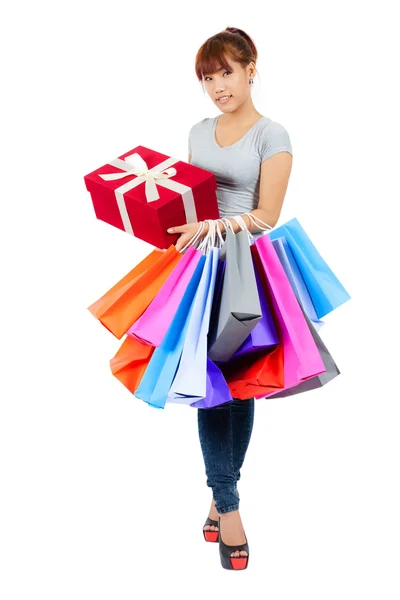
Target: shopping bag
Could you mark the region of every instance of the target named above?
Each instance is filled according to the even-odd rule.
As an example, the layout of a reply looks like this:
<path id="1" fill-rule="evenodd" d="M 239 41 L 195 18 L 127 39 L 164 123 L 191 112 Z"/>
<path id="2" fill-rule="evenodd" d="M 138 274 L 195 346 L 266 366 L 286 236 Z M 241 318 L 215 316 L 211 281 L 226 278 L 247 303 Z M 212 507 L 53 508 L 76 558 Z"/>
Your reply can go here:
<path id="1" fill-rule="evenodd" d="M 132 277 L 125 276 L 125 282 L 122 286 L 119 282 L 101 298 L 88 308 L 112 334 L 120 340 L 129 328 L 143 313 L 179 262 L 184 256 L 176 250 L 175 246 L 171 246 L 167 251 L 152 253 L 152 258 L 148 257 L 146 264 L 148 268 L 144 270 L 142 266 L 138 265 L 137 271 L 131 271 Z"/>
<path id="2" fill-rule="evenodd" d="M 309 293 L 286 239 L 282 237 L 272 241 L 273 245 L 288 279 L 297 298 L 297 299 L 317 331 L 324 325 L 324 322 L 318 319 L 316 312 Z"/>
<path id="3" fill-rule="evenodd" d="M 202 253 L 190 246 L 183 257 L 143 314 L 127 331 L 127 335 L 135 338 L 153 346 L 159 346 L 169 327 L 187 288 L 189 282 L 200 260 Z"/>
<path id="4" fill-rule="evenodd" d="M 211 248 L 207 257 L 197 292 L 194 301 L 185 338 L 180 362 L 175 377 L 168 394 L 167 402 L 190 405 L 195 401 L 206 397 L 207 379 L 207 338 L 209 327 L 211 307 L 211 302 L 213 297 L 220 252 L 218 248 Z"/>
<path id="5" fill-rule="evenodd" d="M 299 304 L 277 255 L 270 238 L 266 235 L 258 238 L 251 247 L 254 260 L 265 289 L 269 291 L 275 320 L 277 326 L 279 338 L 283 346 L 284 362 L 284 389 L 292 387 L 302 381 L 325 371 L 324 365 Z"/>
<path id="6" fill-rule="evenodd" d="M 260 320 L 247 338 L 237 351 L 233 354 L 232 359 L 251 353 L 257 352 L 263 349 L 272 348 L 278 344 L 279 340 L 269 304 L 268 303 L 266 295 L 263 290 L 260 278 L 257 271 L 255 269 L 255 273 L 262 315 Z"/>
<path id="7" fill-rule="evenodd" d="M 160 346 L 156 348 L 138 388 L 134 395 L 156 408 L 164 408 L 169 390 L 173 381 L 181 357 L 183 346 L 196 292 L 200 281 L 205 262 L 205 256 L 201 256 L 200 260 L 191 279 L 181 302 L 169 328 Z"/>
<path id="8" fill-rule="evenodd" d="M 134 283 L 137 279 L 157 262 L 163 254 L 162 250 L 155 249 L 147 256 L 126 275 L 111 288 L 98 300 L 88 307 L 88 309 L 98 320 L 104 312 L 108 309 L 125 293 L 127 288 Z"/>
<path id="9" fill-rule="evenodd" d="M 145 344 L 135 339 L 126 337 L 116 354 L 110 361 L 111 372 L 133 395 L 140 382 L 154 351 L 154 347 Z"/>
<path id="10" fill-rule="evenodd" d="M 191 403 L 191 407 L 203 409 L 212 408 L 232 401 L 232 396 L 225 379 L 220 369 L 209 359 L 207 359 L 207 379 L 206 394 L 204 398 Z"/>
<path id="11" fill-rule="evenodd" d="M 314 339 L 324 364 L 326 371 L 322 373 L 304 381 L 291 388 L 274 393 L 269 397 L 273 398 L 280 398 L 287 397 L 322 387 L 338 376 L 340 372 L 335 362 L 314 326 L 305 312 L 303 308 L 302 309 L 306 320 L 311 333 Z"/>
<path id="12" fill-rule="evenodd" d="M 213 299 L 212 300 L 211 314 L 210 319 L 209 332 L 214 332 L 218 318 L 220 308 L 222 288 L 226 266 L 225 253 L 225 249 L 220 250 L 220 259 L 218 263 L 217 273 L 215 282 Z"/>
<path id="13" fill-rule="evenodd" d="M 285 237 L 293 254 L 309 292 L 317 314 L 318 318 L 322 318 L 339 306 L 351 298 L 350 296 L 336 276 L 332 271 L 320 254 L 296 218 L 294 218 L 283 225 L 269 232 L 268 235 L 271 240 L 277 239 L 279 237 Z"/>
<path id="14" fill-rule="evenodd" d="M 210 342 L 208 350 L 208 358 L 215 362 L 223 362 L 228 361 L 249 335 L 261 318 L 261 309 L 254 269 L 250 251 L 247 231 L 241 231 L 235 235 L 228 227 L 226 234 L 226 263 L 218 315 L 214 329 L 210 334 Z"/>
<path id="15" fill-rule="evenodd" d="M 243 356 L 238 359 L 230 361 L 225 364 L 219 365 L 227 383 L 231 394 L 233 398 L 244 400 L 257 396 L 264 395 L 284 388 L 284 355 L 282 343 L 277 345 L 274 349 L 267 349 L 257 354 Z"/>

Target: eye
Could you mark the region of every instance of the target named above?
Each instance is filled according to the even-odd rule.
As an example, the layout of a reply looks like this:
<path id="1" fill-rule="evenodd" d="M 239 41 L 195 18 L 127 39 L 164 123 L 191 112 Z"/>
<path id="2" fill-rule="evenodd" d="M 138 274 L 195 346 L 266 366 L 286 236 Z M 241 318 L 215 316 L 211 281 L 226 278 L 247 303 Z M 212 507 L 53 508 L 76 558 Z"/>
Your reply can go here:
<path id="1" fill-rule="evenodd" d="M 226 71 L 222 74 L 224 75 L 226 73 L 230 74 L 232 72 L 228 71 Z M 207 79 L 211 79 L 211 78 L 207 76 L 207 77 L 204 78 L 205 82 Z"/>

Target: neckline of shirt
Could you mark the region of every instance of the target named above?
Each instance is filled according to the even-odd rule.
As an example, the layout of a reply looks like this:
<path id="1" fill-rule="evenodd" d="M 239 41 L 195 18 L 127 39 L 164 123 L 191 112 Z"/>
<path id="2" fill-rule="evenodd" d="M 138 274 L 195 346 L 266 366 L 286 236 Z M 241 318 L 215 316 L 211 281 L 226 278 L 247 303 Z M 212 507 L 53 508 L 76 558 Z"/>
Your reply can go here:
<path id="1" fill-rule="evenodd" d="M 236 146 L 245 139 L 245 137 L 250 133 L 248 132 L 252 131 L 257 124 L 264 119 L 268 118 L 262 115 L 246 132 L 241 138 L 232 144 L 230 145 L 224 146 L 220 146 L 217 141 L 215 136 L 216 130 L 216 126 L 218 119 L 223 115 L 217 115 L 214 119 L 212 130 L 212 136 L 214 144 L 216 147 L 221 149 L 222 150 L 232 148 Z"/>

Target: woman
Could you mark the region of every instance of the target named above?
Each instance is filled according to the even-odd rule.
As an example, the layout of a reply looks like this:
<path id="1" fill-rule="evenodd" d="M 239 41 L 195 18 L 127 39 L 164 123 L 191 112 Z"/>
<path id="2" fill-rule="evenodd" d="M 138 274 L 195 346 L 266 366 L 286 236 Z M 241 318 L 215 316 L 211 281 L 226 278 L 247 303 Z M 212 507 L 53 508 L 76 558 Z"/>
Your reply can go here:
<path id="1" fill-rule="evenodd" d="M 216 117 L 205 118 L 191 127 L 189 134 L 189 162 L 215 174 L 217 183 L 217 198 L 221 217 L 229 218 L 235 232 L 239 232 L 239 225 L 232 217 L 240 214 L 255 237 L 263 234 L 244 213 L 249 212 L 260 221 L 274 228 L 279 218 L 292 167 L 292 149 L 288 134 L 283 126 L 258 112 L 252 103 L 251 88 L 256 71 L 257 50 L 251 38 L 242 30 L 229 27 L 210 38 L 198 50 L 195 66 L 196 74 L 208 95 L 222 113 Z M 203 530 L 206 541 L 216 541 L 233 547 L 225 550 L 233 560 L 221 561 L 225 568 L 246 568 L 249 549 L 239 511 L 239 497 L 237 485 L 252 431 L 254 416 L 254 397 L 244 401 L 234 399 L 230 402 L 211 409 L 198 409 L 198 431 L 205 464 L 208 486 L 212 488 L 213 496 L 210 511 Z M 175 245 L 178 250 L 184 247 L 199 229 L 199 223 L 191 223 L 183 226 L 171 228 L 168 232 L 182 234 Z M 221 232 L 225 230 L 224 223 L 217 222 Z M 202 235 L 209 231 L 206 223 Z"/>

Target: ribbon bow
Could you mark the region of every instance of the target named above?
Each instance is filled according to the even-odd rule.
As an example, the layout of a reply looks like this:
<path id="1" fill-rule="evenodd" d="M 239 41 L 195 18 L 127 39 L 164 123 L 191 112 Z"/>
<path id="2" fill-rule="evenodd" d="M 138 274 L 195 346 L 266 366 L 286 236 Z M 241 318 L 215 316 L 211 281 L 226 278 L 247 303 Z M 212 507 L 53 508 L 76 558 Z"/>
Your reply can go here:
<path id="1" fill-rule="evenodd" d="M 157 189 L 156 182 L 157 179 L 168 179 L 177 173 L 176 169 L 172 167 L 159 171 L 149 169 L 147 164 L 143 158 L 137 153 L 135 153 L 118 162 L 122 163 L 126 163 L 126 168 L 123 164 L 121 167 L 123 171 L 115 173 L 99 174 L 101 178 L 107 181 L 121 179 L 131 175 L 135 175 L 142 178 L 145 183 L 145 193 L 147 202 L 151 202 L 159 199 L 160 197 Z"/>

